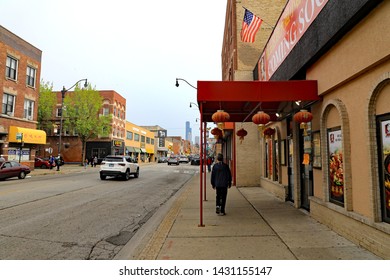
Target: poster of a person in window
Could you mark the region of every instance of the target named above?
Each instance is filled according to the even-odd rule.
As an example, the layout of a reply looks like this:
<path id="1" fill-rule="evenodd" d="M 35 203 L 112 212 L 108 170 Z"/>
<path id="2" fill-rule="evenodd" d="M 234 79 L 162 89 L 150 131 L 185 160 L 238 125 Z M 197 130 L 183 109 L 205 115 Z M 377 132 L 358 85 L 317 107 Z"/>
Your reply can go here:
<path id="1" fill-rule="evenodd" d="M 329 154 L 329 170 L 330 196 L 330 200 L 334 202 L 344 204 L 344 179 L 343 162 L 342 139 L 342 134 L 341 130 L 332 130 L 328 132 Z"/>

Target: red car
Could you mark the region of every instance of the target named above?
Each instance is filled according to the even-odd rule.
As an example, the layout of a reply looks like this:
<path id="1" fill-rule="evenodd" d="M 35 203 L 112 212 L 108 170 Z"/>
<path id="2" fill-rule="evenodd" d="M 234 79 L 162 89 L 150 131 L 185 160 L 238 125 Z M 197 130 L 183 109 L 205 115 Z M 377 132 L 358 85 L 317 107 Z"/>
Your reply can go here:
<path id="1" fill-rule="evenodd" d="M 13 177 L 17 177 L 20 179 L 24 179 L 28 173 L 29 174 L 31 172 L 29 167 L 21 164 L 15 161 L 3 161 L 1 162 L 0 163 L 0 180 L 4 180 L 4 179 Z"/>
<path id="2" fill-rule="evenodd" d="M 37 168 L 46 169 L 46 168 L 50 168 L 50 164 L 49 161 L 41 158 L 36 157 L 35 160 L 34 166 Z"/>

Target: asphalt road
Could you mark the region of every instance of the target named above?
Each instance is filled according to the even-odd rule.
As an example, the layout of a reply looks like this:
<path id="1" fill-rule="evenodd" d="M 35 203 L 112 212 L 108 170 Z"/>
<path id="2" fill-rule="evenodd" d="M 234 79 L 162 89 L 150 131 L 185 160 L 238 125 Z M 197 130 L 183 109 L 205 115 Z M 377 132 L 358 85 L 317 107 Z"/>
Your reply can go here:
<path id="1" fill-rule="evenodd" d="M 0 182 L 0 259 L 29 260 L 46 260 L 50 259 L 59 260 L 66 259 L 70 260 L 99 259 L 105 260 L 114 259 L 116 255 L 131 239 L 147 220 L 199 170 L 199 166 L 192 166 L 188 164 L 182 164 L 178 166 L 167 166 L 167 163 L 141 166 L 140 177 L 124 181 L 117 179 L 100 180 L 97 169 L 89 169 L 79 173 L 41 176 L 30 176 L 23 180 L 13 179 Z"/>

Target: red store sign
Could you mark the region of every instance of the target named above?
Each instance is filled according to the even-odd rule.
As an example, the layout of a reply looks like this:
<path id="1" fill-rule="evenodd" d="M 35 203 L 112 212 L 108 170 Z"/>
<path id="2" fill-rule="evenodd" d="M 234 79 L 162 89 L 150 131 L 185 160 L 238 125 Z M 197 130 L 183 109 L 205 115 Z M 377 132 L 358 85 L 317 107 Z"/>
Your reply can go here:
<path id="1" fill-rule="evenodd" d="M 311 24 L 316 18 L 328 1 L 329 0 L 290 0 L 283 12 L 268 42 L 267 43 L 259 61 L 258 69 L 259 73 L 259 80 L 264 81 L 268 81 L 291 51 L 306 31 Z"/>

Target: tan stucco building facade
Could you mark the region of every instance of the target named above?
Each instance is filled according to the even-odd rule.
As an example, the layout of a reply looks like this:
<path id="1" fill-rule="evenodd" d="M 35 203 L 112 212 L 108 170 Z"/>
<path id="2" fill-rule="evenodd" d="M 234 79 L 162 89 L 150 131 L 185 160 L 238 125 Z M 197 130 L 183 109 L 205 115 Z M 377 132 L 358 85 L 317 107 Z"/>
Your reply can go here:
<path id="1" fill-rule="evenodd" d="M 241 6 L 245 6 L 257 15 L 262 15 L 256 4 L 263 1 L 246 1 L 232 8 L 232 1 L 228 1 L 223 53 L 227 58 L 227 46 L 230 22 L 228 16 L 235 15 L 236 27 L 233 31 L 233 41 L 237 39 L 236 46 L 228 53 L 236 63 L 229 64 L 223 58 L 223 80 L 281 81 L 286 80 L 313 80 L 318 82 L 318 94 L 321 100 L 310 102 L 281 102 L 276 112 L 268 112 L 275 117 L 267 126 L 276 130 L 272 137 L 265 137 L 251 121 L 251 116 L 244 123 L 235 123 L 233 149 L 236 159 L 236 186 L 259 186 L 265 188 L 283 200 L 290 201 L 295 207 L 304 209 L 313 217 L 345 237 L 385 259 L 390 259 L 390 64 L 390 38 L 389 34 L 390 18 L 390 1 L 318 1 L 276 1 L 280 5 L 278 13 L 273 5 L 267 3 L 275 14 L 267 21 L 275 24 L 275 31 L 264 38 L 266 30 L 260 29 L 253 44 L 239 42 L 243 10 Z M 312 112 L 312 120 L 307 125 L 307 136 L 294 119 L 294 115 L 302 109 Z M 267 44 L 272 44 L 271 38 L 284 33 L 280 45 L 275 45 L 272 51 L 267 50 Z M 241 143 L 236 133 L 242 127 L 249 133 Z M 252 67 L 252 72 L 248 71 L 253 51 L 257 53 L 257 58 Z M 282 31 L 277 26 L 277 19 L 284 24 Z M 309 2 L 318 6 L 308 7 Z M 288 13 L 289 21 L 285 20 Z M 236 10 L 234 14 L 229 9 Z M 297 16 L 294 22 L 294 12 Z"/>

